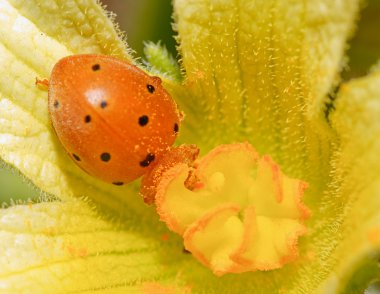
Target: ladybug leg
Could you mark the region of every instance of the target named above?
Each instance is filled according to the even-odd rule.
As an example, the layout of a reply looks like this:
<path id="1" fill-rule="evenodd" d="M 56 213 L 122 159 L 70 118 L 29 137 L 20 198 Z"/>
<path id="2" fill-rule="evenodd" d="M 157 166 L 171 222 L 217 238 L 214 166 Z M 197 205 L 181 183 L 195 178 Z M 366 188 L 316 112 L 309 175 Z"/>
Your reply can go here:
<path id="1" fill-rule="evenodd" d="M 37 77 L 36 76 L 35 85 L 41 90 L 47 91 L 49 86 L 49 80 L 45 78 L 46 79 L 40 79 Z"/>

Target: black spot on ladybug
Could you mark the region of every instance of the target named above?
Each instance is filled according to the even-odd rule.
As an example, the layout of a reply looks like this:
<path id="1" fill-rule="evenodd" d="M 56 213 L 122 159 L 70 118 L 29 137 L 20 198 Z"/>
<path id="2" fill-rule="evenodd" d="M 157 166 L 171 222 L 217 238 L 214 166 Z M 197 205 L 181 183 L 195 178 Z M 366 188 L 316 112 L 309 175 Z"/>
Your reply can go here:
<path id="1" fill-rule="evenodd" d="M 174 126 L 174 133 L 178 133 L 179 129 L 179 127 L 177 123 L 175 123 Z"/>
<path id="2" fill-rule="evenodd" d="M 53 106 L 55 107 L 53 108 L 57 108 L 61 105 L 60 104 L 58 100 L 55 100 Z"/>
<path id="3" fill-rule="evenodd" d="M 150 93 L 154 93 L 155 89 L 153 85 L 149 84 L 147 84 L 147 88 Z"/>
<path id="4" fill-rule="evenodd" d="M 95 71 L 101 70 L 100 69 L 100 65 L 99 64 L 95 64 L 92 66 L 92 70 Z"/>
<path id="5" fill-rule="evenodd" d="M 86 124 L 87 123 L 90 123 L 91 121 L 91 116 L 90 115 L 86 115 L 84 120 Z"/>
<path id="6" fill-rule="evenodd" d="M 149 120 L 148 116 L 146 115 L 142 115 L 144 116 L 139 117 L 139 121 L 138 122 L 140 126 L 144 126 L 147 125 L 147 124 Z"/>
<path id="7" fill-rule="evenodd" d="M 147 167 L 151 164 L 150 163 L 154 161 L 155 157 L 155 155 L 151 153 L 148 153 L 146 157 L 143 161 L 140 162 L 140 166 L 143 167 Z"/>
<path id="8" fill-rule="evenodd" d="M 105 152 L 103 153 L 102 153 L 100 157 L 102 161 L 107 162 L 111 159 L 111 155 L 109 153 Z"/>
<path id="9" fill-rule="evenodd" d="M 117 186 L 121 186 L 125 184 L 122 182 L 113 182 L 112 184 Z"/>
<path id="10" fill-rule="evenodd" d="M 77 155 L 73 153 L 72 152 L 72 156 L 73 156 L 75 160 L 80 161 L 81 161 L 80 157 Z"/>
<path id="11" fill-rule="evenodd" d="M 102 107 L 100 108 L 104 108 L 103 109 L 107 107 L 107 105 L 108 105 L 106 101 L 101 101 L 100 106 Z"/>

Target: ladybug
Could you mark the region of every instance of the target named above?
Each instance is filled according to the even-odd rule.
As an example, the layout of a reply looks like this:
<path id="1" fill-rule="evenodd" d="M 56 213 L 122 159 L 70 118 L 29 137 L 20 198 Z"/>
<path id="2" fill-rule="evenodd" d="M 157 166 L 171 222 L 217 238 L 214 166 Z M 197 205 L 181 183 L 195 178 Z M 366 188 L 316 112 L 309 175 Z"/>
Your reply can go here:
<path id="1" fill-rule="evenodd" d="M 59 139 L 68 154 L 75 162 L 81 168 L 89 174 L 114 185 L 122 185 L 130 182 L 149 172 L 160 159 L 171 147 L 174 142 L 179 129 L 180 115 L 176 103 L 162 86 L 160 78 L 148 75 L 140 69 L 129 63 L 110 56 L 91 54 L 67 56 L 57 62 L 54 67 L 49 81 L 37 81 L 38 84 L 48 84 L 48 105 L 52 124 Z"/>

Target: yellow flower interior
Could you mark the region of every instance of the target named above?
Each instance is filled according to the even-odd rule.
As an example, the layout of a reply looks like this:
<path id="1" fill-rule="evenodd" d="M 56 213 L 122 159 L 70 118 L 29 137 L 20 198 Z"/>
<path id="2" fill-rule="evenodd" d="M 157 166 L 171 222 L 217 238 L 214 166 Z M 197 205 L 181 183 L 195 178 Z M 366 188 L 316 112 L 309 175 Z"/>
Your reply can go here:
<path id="1" fill-rule="evenodd" d="M 219 275 L 229 272 L 239 272 L 275 269 L 292 260 L 298 255 L 297 244 L 298 237 L 307 231 L 302 221 L 310 215 L 308 210 L 303 204 L 301 199 L 307 183 L 289 177 L 282 173 L 278 165 L 268 156 L 259 157 L 253 147 L 247 143 L 221 145 L 197 162 L 194 169 L 185 164 L 178 164 L 163 174 L 156 197 L 157 211 L 171 229 L 184 237 L 185 247 L 201 262 L 212 269 L 215 274 Z"/>

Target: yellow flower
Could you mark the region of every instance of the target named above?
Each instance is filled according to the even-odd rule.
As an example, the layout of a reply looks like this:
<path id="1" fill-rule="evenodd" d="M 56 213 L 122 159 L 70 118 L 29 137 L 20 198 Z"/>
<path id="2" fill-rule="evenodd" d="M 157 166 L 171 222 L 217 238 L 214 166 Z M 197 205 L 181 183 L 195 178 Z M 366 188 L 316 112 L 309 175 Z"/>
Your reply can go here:
<path id="1" fill-rule="evenodd" d="M 320 293 L 361 292 L 369 282 L 380 274 L 376 261 L 380 250 L 379 179 L 380 166 L 378 160 L 380 125 L 378 118 L 380 114 L 380 70 L 376 69 L 368 76 L 342 84 L 332 107 L 327 108 L 328 94 L 338 84 L 346 40 L 352 32 L 359 7 L 359 0 L 335 1 L 284 1 L 174 0 L 176 27 L 178 31 L 182 61 L 186 79 L 181 83 L 172 62 L 159 47 L 148 45 L 152 67 L 166 72 L 165 86 L 186 114 L 178 142 L 198 144 L 203 155 L 218 145 L 248 141 L 262 154 L 269 154 L 289 177 L 302 179 L 310 184 L 304 199 L 313 215 L 307 223 L 308 234 L 299 239 L 300 255 L 296 260 L 277 270 L 226 275 L 218 277 L 188 254 L 182 253 L 182 241 L 162 224 L 153 208 L 145 206 L 137 194 L 139 184 L 117 187 L 103 183 L 83 173 L 67 156 L 57 140 L 50 124 L 47 108 L 47 95 L 34 86 L 35 77 L 48 77 L 52 67 L 60 57 L 80 53 L 102 53 L 132 61 L 131 54 L 101 7 L 92 0 L 40 1 L 0 0 L 0 63 L 2 70 L 0 81 L 0 156 L 4 162 L 18 170 L 43 193 L 40 203 L 14 206 L 0 210 L 0 290 L 6 292 L 85 292 L 94 291 L 132 293 L 136 292 L 251 293 Z"/>

